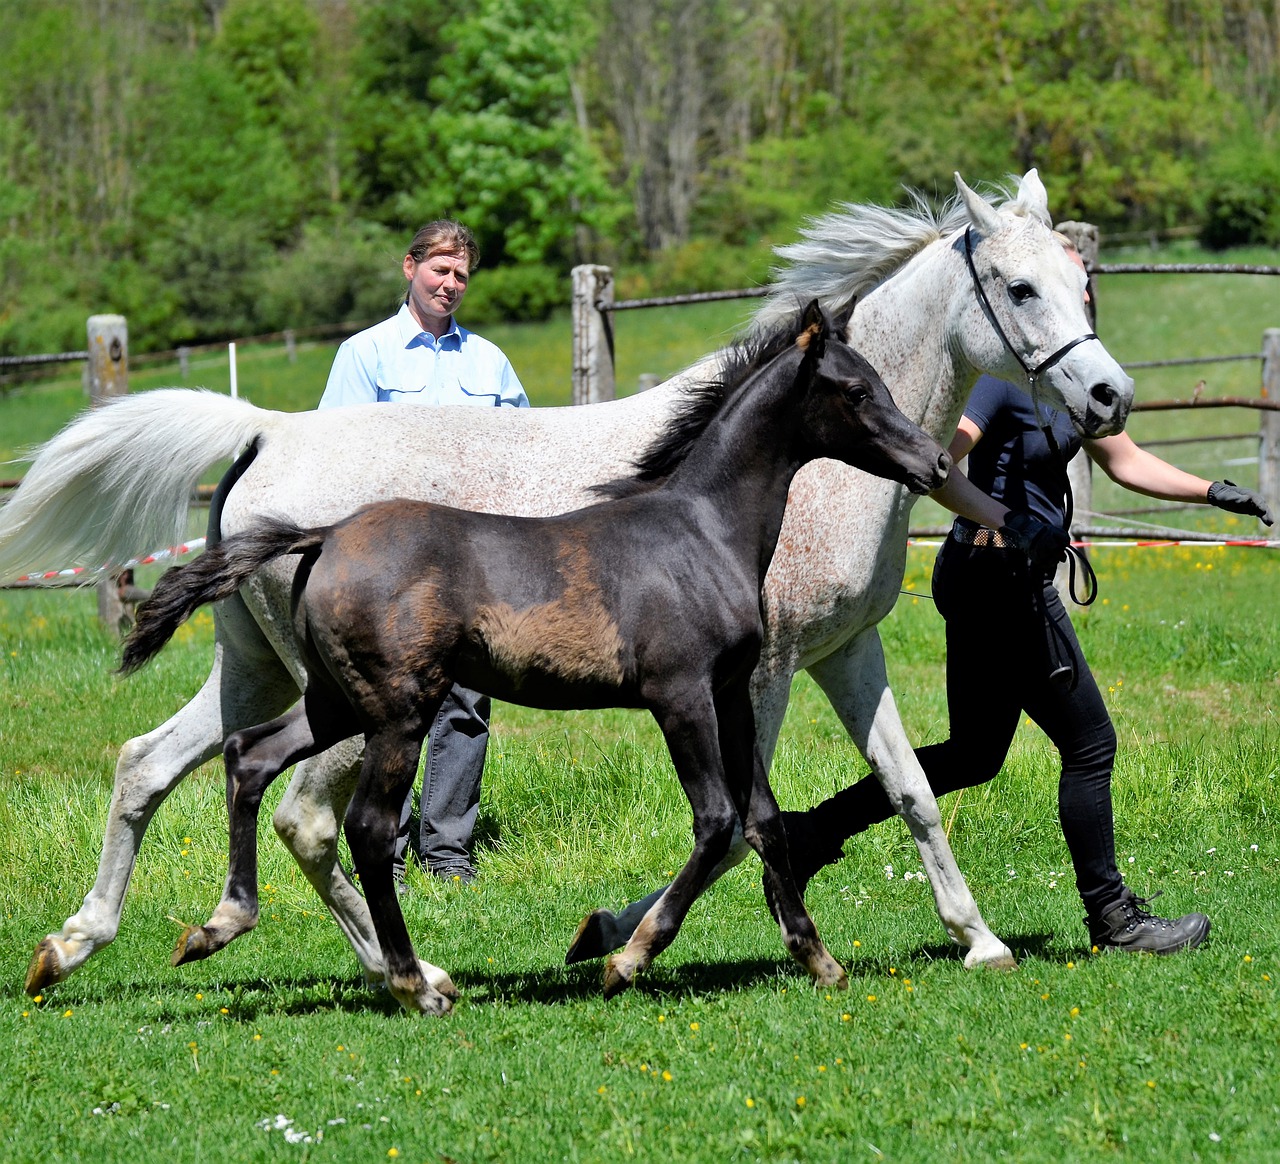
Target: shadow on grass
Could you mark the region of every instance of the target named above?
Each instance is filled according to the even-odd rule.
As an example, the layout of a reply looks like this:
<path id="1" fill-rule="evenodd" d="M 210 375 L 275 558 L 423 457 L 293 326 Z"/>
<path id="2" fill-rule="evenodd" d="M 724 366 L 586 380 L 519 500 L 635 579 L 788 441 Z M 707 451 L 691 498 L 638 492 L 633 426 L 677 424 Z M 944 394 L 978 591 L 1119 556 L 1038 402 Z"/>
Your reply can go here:
<path id="1" fill-rule="evenodd" d="M 51 1006 L 117 1005 L 130 995 L 156 1006 L 151 1022 L 187 1022 L 208 1017 L 211 1004 L 225 1005 L 230 1022 L 253 1022 L 272 1015 L 296 1016 L 330 1013 L 398 1015 L 404 1011 L 385 988 L 367 985 L 362 976 L 308 975 L 212 979 L 197 991 L 186 985 L 142 981 L 97 983 L 74 978 L 58 986 Z M 450 971 L 461 994 L 459 1005 L 498 1006 L 523 1005 L 566 1006 L 601 998 L 604 961 L 567 966 L 552 964 L 518 972 Z M 744 992 L 771 984 L 791 988 L 808 984 L 802 968 L 787 957 L 783 956 L 719 962 L 688 961 L 669 966 L 659 963 L 637 979 L 631 993 L 656 1000 Z M 927 962 L 961 964 L 964 950 L 949 943 L 929 943 L 895 954 L 862 955 L 840 950 L 851 982 L 882 980 L 893 969 Z M 1063 939 L 1052 932 L 1006 935 L 1005 940 L 1020 962 L 1029 959 L 1050 960 L 1064 956 Z M 0 991 L 0 997 L 26 998 L 16 986 Z"/>

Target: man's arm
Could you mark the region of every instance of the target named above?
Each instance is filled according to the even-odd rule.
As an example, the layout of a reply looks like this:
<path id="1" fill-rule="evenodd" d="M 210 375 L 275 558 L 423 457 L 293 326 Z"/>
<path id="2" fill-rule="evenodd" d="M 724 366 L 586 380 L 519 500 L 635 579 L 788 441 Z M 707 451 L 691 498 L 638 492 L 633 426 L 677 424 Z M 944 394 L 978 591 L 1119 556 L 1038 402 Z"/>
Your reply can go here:
<path id="1" fill-rule="evenodd" d="M 323 395 L 317 407 L 321 409 L 376 402 L 378 398 L 376 368 L 369 365 L 367 355 L 349 339 L 340 346 L 334 360 Z"/>

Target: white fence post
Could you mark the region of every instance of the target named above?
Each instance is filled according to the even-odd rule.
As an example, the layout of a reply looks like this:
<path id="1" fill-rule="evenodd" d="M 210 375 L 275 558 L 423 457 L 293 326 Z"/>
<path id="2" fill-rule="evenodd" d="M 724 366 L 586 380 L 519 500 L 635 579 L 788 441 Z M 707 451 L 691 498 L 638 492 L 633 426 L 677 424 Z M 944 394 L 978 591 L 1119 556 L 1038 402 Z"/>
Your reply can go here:
<path id="1" fill-rule="evenodd" d="M 602 311 L 598 305 L 612 303 L 614 295 L 613 275 L 609 267 L 597 265 L 579 265 L 572 269 L 573 376 L 572 403 L 576 405 L 615 399 L 615 387 L 611 316 L 607 310 Z"/>
<path id="2" fill-rule="evenodd" d="M 98 406 L 111 398 L 125 394 L 128 386 L 128 339 L 127 322 L 124 316 L 107 314 L 90 316 L 87 321 L 89 390 L 92 404 Z M 105 628 L 116 634 L 121 633 L 126 617 L 126 610 L 120 596 L 120 580 L 114 576 L 102 580 L 96 585 L 99 620 Z"/>
<path id="3" fill-rule="evenodd" d="M 1280 411 L 1260 409 L 1259 482 L 1259 490 L 1274 514 L 1280 513 Z M 1264 399 L 1280 402 L 1280 328 L 1271 328 L 1264 331 L 1262 349 L 1262 375 L 1261 394 Z"/>

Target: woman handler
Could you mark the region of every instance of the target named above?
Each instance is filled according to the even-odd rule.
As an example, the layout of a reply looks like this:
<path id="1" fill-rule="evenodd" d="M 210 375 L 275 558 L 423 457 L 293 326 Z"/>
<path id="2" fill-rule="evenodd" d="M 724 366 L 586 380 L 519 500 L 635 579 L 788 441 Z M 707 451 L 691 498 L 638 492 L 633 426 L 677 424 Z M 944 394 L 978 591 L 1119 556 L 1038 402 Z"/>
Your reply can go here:
<path id="1" fill-rule="evenodd" d="M 968 477 L 956 471 L 934 497 L 959 515 L 936 561 L 932 592 L 946 624 L 946 682 L 951 738 L 915 751 L 936 796 L 989 781 L 1000 771 L 1023 712 L 1044 730 L 1060 753 L 1059 814 L 1094 947 L 1167 953 L 1198 945 L 1209 934 L 1210 920 L 1200 912 L 1169 920 L 1149 913 L 1146 901 L 1123 884 L 1116 862 L 1110 782 L 1116 747 L 1115 730 L 1053 582 L 1054 567 L 1066 555 L 1065 463 L 1083 443 L 1066 416 L 1045 408 L 1040 414 L 1054 441 L 1043 432 L 1027 392 L 986 375 L 976 385 L 949 450 L 956 461 L 969 456 Z M 1086 453 L 1118 484 L 1137 493 L 1173 501 L 1205 503 L 1273 523 L 1263 499 L 1228 482 L 1210 482 L 1173 467 L 1121 435 L 1083 441 Z M 784 813 L 793 870 L 802 887 L 819 868 L 840 858 L 844 840 L 895 813 L 873 774 L 808 811 Z"/>

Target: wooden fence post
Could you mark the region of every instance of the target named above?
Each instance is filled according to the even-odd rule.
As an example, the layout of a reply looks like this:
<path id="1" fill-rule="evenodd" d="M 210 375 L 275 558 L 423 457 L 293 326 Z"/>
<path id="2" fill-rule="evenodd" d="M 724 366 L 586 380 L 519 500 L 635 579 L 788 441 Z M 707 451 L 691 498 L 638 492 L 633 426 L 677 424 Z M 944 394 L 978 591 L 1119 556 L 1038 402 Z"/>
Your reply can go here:
<path id="1" fill-rule="evenodd" d="M 126 317 L 110 314 L 90 316 L 87 321 L 89 390 L 92 404 L 98 406 L 109 399 L 126 393 L 128 377 L 128 335 Z M 97 583 L 98 616 L 102 625 L 113 633 L 121 634 L 126 617 L 126 609 L 121 599 L 119 578 L 112 576 Z"/>
<path id="2" fill-rule="evenodd" d="M 1260 410 L 1259 491 L 1271 509 L 1273 514 L 1280 513 L 1280 412 L 1272 410 Z M 1280 327 L 1264 330 L 1262 352 L 1262 375 L 1261 394 L 1264 399 L 1280 401 Z"/>
<path id="3" fill-rule="evenodd" d="M 578 265 L 572 271 L 573 377 L 572 403 L 576 405 L 615 399 L 615 389 L 612 319 L 610 312 L 600 310 L 598 304 L 612 304 L 614 296 L 613 276 L 610 267 L 595 265 Z"/>

